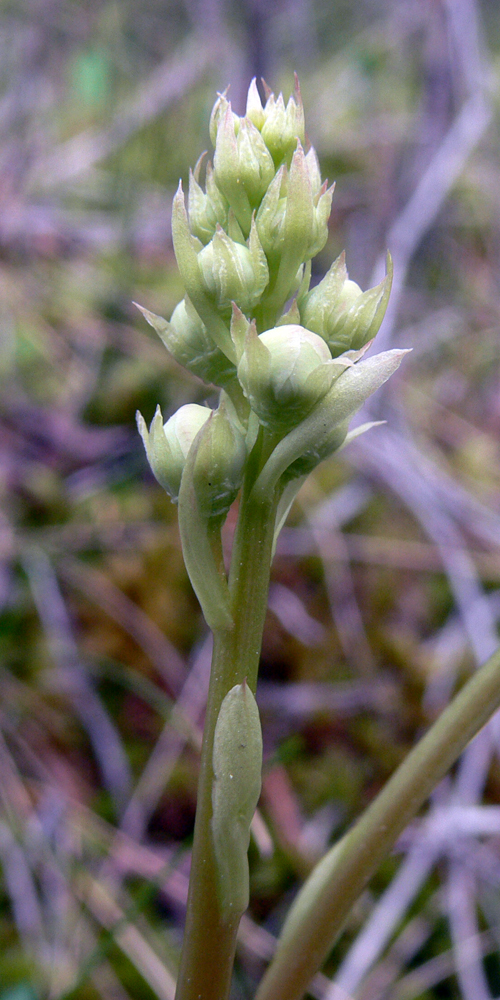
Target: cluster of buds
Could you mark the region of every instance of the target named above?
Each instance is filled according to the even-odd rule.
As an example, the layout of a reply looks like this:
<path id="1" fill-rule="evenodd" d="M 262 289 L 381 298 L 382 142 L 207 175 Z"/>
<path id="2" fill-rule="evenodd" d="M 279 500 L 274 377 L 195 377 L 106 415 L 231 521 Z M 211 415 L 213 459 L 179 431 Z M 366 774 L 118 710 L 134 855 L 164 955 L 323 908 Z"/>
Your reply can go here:
<path id="1" fill-rule="evenodd" d="M 268 90 L 263 104 L 254 80 L 249 89 L 245 117 L 235 114 L 225 93 L 219 96 L 211 115 L 210 132 L 214 147 L 213 164 L 202 157 L 190 175 L 187 206 L 181 182 L 173 202 L 172 227 L 174 250 L 186 293 L 168 321 L 142 308 L 142 312 L 177 361 L 206 383 L 222 389 L 219 407 L 214 411 L 195 405 L 184 406 L 164 424 L 159 409 L 149 431 L 140 416 L 139 427 L 153 472 L 172 498 L 177 501 L 187 463 L 201 518 L 224 518 L 245 476 L 247 458 L 260 432 L 276 445 L 276 463 L 283 484 L 301 476 L 343 444 L 350 419 L 366 399 L 397 368 L 403 352 L 390 351 L 378 356 L 376 365 L 362 356 L 377 332 L 386 310 L 392 275 L 389 257 L 386 279 L 365 293 L 349 278 L 342 254 L 319 284 L 310 289 L 310 260 L 326 245 L 333 187 L 322 181 L 316 152 L 306 142 L 302 101 L 297 79 L 288 103 Z"/>

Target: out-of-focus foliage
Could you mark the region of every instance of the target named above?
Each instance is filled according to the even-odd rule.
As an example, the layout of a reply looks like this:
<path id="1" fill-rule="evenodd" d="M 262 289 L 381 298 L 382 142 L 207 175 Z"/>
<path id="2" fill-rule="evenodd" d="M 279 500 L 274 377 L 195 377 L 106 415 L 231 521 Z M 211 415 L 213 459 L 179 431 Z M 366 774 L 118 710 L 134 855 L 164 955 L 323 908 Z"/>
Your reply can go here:
<path id="1" fill-rule="evenodd" d="M 208 119 L 215 91 L 228 85 L 237 111 L 253 74 L 288 94 L 299 71 L 311 138 L 320 155 L 323 175 L 337 182 L 329 239 L 314 277 L 345 247 L 351 277 L 367 288 L 388 245 L 396 263 L 392 313 L 378 337 L 414 350 L 400 375 L 377 400 L 375 417 L 389 421 L 317 471 L 300 496 L 278 549 L 270 597 L 259 697 L 264 726 L 265 782 L 251 850 L 251 908 L 242 926 L 234 997 L 250 997 L 297 885 L 326 846 L 359 813 L 466 676 L 495 646 L 500 572 L 500 397 L 498 376 L 500 192 L 497 131 L 500 84 L 500 12 L 495 0 L 336 2 L 321 0 L 132 2 L 26 0 L 0 10 L 0 422 L 0 867 L 0 1000 L 134 1000 L 172 996 L 183 916 L 210 645 L 180 557 L 175 508 L 150 476 L 133 420 L 137 407 L 150 419 L 158 402 L 166 416 L 187 401 L 204 402 L 207 389 L 177 366 L 131 304 L 133 300 L 168 317 L 183 292 L 170 243 L 170 203 L 178 179 L 208 146 Z M 489 727 L 435 797 L 427 821 L 415 823 L 362 899 L 312 994 L 333 999 L 329 979 L 358 1000 L 482 1000 L 498 994 L 500 779 L 495 728 Z"/>

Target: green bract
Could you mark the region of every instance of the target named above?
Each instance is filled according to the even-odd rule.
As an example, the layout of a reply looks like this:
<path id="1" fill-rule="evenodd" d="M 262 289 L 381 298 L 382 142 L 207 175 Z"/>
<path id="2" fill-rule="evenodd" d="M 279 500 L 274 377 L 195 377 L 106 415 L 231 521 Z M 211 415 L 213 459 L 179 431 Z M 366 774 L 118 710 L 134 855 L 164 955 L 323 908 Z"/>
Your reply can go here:
<path id="1" fill-rule="evenodd" d="M 251 821 L 260 795 L 262 762 L 262 737 L 258 708 L 254 697 L 247 683 L 234 686 L 223 699 L 218 716 L 214 735 L 213 758 L 212 815 L 211 826 L 214 848 L 218 864 L 218 891 L 224 918 L 243 913 L 248 905 L 249 889 L 248 851 Z"/>

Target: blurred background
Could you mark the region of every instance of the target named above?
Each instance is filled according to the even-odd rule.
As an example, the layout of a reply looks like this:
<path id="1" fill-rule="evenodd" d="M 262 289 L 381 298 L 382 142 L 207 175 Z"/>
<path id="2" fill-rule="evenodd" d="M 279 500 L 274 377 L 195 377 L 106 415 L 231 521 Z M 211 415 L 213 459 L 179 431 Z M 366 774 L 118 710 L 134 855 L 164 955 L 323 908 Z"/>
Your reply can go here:
<path id="1" fill-rule="evenodd" d="M 500 167 L 498 133 L 500 86 L 500 7 L 495 0 L 241 0 L 86 0 L 5 0 L 0 9 L 0 613 L 0 1000 L 172 1000 L 184 915 L 201 730 L 210 659 L 210 639 L 183 568 L 174 507 L 151 476 L 134 423 L 138 406 L 149 422 L 158 401 L 167 416 L 184 402 L 210 399 L 207 389 L 174 363 L 132 304 L 133 300 L 167 317 L 183 293 L 171 246 L 170 210 L 173 191 L 209 143 L 208 122 L 216 91 L 227 87 L 239 114 L 253 75 L 288 97 L 298 71 L 306 110 L 306 126 L 326 176 L 337 183 L 328 244 L 313 266 L 316 282 L 344 247 L 351 277 L 365 288 L 381 278 L 386 247 L 394 254 L 395 280 L 391 305 L 376 344 L 413 348 L 398 374 L 374 400 L 369 416 L 388 421 L 318 469 L 303 489 L 281 538 L 273 572 L 259 692 L 265 743 L 264 789 L 251 843 L 252 902 L 242 923 L 233 997 L 251 998 L 294 894 L 316 859 L 361 811 L 464 680 L 496 648 L 500 573 L 499 333 Z M 474 742 L 366 891 L 310 995 L 321 1000 L 487 1000 L 500 994 L 500 723 L 494 720 Z"/>

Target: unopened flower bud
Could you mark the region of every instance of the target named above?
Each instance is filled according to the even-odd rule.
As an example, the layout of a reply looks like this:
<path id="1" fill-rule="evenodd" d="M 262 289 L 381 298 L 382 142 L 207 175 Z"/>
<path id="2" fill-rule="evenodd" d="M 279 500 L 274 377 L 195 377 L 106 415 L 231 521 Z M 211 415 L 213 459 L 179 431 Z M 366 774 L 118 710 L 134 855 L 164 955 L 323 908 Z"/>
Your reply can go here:
<path id="1" fill-rule="evenodd" d="M 241 485 L 246 457 L 246 447 L 243 435 L 230 416 L 230 408 L 225 406 L 224 396 L 218 409 L 212 412 L 212 416 L 201 437 L 196 455 L 193 472 L 194 489 L 200 513 L 205 517 L 221 517 L 227 513 L 236 496 Z"/>
<path id="2" fill-rule="evenodd" d="M 354 282 L 349 279 L 345 264 L 344 252 L 333 264 L 323 280 L 305 296 L 300 305 L 301 320 L 307 327 L 323 337 L 328 344 L 333 358 L 350 349 L 358 350 L 374 338 L 380 326 L 386 310 L 392 281 L 392 263 L 389 255 L 387 265 L 387 275 L 380 284 L 365 292 Z"/>
<path id="3" fill-rule="evenodd" d="M 275 164 L 279 165 L 283 160 L 289 163 L 297 144 L 297 140 L 304 144 L 305 135 L 304 111 L 297 78 L 296 76 L 294 93 L 290 98 L 286 107 L 281 92 L 276 100 L 273 93 L 269 94 L 265 106 L 262 106 L 254 80 L 250 86 L 247 102 L 247 115 L 261 132 L 262 137 L 273 158 Z"/>
<path id="4" fill-rule="evenodd" d="M 236 377 L 236 369 L 234 365 L 209 337 L 208 332 L 190 301 L 186 296 L 174 309 L 170 322 L 142 307 L 138 307 L 147 321 L 155 330 L 166 347 L 178 363 L 207 383 L 222 386 L 226 385 Z"/>
<path id="5" fill-rule="evenodd" d="M 290 170 L 281 167 L 269 187 L 257 214 L 256 221 L 259 236 L 270 262 L 270 266 L 278 271 L 274 294 L 284 302 L 289 297 L 299 267 L 322 249 L 327 239 L 333 187 L 327 189 L 325 184 L 318 189 L 317 162 L 309 153 L 306 158 L 300 142 L 292 158 Z"/>
<path id="6" fill-rule="evenodd" d="M 277 327 L 258 336 L 254 329 L 249 331 L 246 346 L 238 367 L 238 376 L 244 392 L 263 425 L 275 430 L 288 429 L 302 419 L 329 388 L 334 376 L 329 349 L 322 339 L 301 326 L 291 324 Z"/>
<path id="7" fill-rule="evenodd" d="M 214 157 L 214 172 L 217 185 L 229 203 L 246 236 L 249 232 L 253 210 L 258 207 L 275 173 L 274 163 L 269 151 L 258 130 L 250 120 L 245 118 L 239 120 L 239 126 L 237 132 L 230 104 L 228 104 L 218 123 Z"/>
<path id="8" fill-rule="evenodd" d="M 211 410 L 197 404 L 185 404 L 164 424 L 160 407 L 158 406 L 149 430 L 141 414 L 137 413 L 138 428 L 144 444 L 150 466 L 156 479 L 175 502 L 178 498 L 182 474 L 189 450 L 198 432 L 210 417 Z"/>
<path id="9" fill-rule="evenodd" d="M 294 472 L 302 476 L 300 460 L 316 455 L 321 459 L 324 439 L 329 450 L 340 446 L 345 425 L 363 404 L 398 368 L 406 350 L 391 350 L 367 359 L 362 358 L 363 351 L 352 352 L 331 362 L 332 367 L 337 370 L 337 377 L 333 377 L 331 387 L 301 420 L 277 444 L 260 474 L 253 488 L 256 496 L 267 496 L 283 475 L 289 476 L 289 470 L 298 462 Z"/>
<path id="10" fill-rule="evenodd" d="M 215 307 L 213 302 L 207 293 L 200 271 L 198 256 L 203 247 L 202 242 L 191 233 L 181 183 L 174 198 L 172 208 L 172 234 L 174 250 L 181 275 L 184 281 L 186 291 L 196 311 L 206 326 L 210 336 L 221 350 L 230 360 L 234 360 L 234 349 L 229 334 L 229 330 Z"/>
<path id="11" fill-rule="evenodd" d="M 286 193 L 286 169 L 283 165 L 278 170 L 270 184 L 257 213 L 256 220 L 257 229 L 261 243 L 266 254 L 271 260 L 278 259 L 283 246 L 284 234 L 284 222 L 287 204 Z"/>
<path id="12" fill-rule="evenodd" d="M 203 191 L 199 183 L 199 168 L 198 164 L 194 172 L 190 171 L 189 181 L 188 208 L 189 225 L 192 233 L 204 244 L 208 243 L 214 235 L 217 224 L 227 227 L 229 204 L 219 189 L 214 179 L 212 165 L 208 163 L 206 169 L 206 177 L 205 182 L 206 192 Z"/>
<path id="13" fill-rule="evenodd" d="M 255 224 L 252 224 L 248 245 L 234 241 L 218 226 L 211 242 L 198 253 L 198 263 L 200 276 L 207 294 L 214 300 L 217 308 L 223 312 L 230 312 L 233 300 L 243 312 L 248 312 L 258 303 L 269 280 L 269 273 L 266 257 L 259 240 Z"/>

